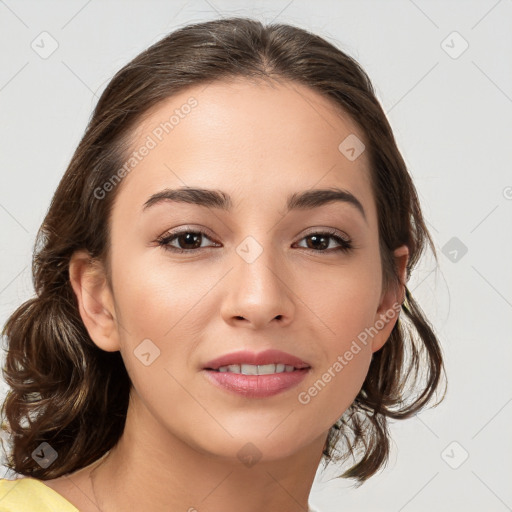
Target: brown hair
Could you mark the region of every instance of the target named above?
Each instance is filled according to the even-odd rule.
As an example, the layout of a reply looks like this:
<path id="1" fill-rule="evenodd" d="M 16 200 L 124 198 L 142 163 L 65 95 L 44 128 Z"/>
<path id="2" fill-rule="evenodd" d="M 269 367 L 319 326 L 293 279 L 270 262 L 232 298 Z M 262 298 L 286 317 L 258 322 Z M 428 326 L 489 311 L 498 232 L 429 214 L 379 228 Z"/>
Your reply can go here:
<path id="1" fill-rule="evenodd" d="M 97 460 L 118 442 L 124 427 L 131 383 L 119 352 L 104 352 L 91 340 L 81 318 L 67 269 L 73 251 L 83 249 L 108 266 L 109 242 L 109 219 L 118 186 L 99 201 L 95 193 L 125 162 L 133 129 L 146 113 L 158 103 L 190 86 L 233 78 L 282 79 L 306 85 L 351 115 L 364 134 L 370 165 L 372 188 L 376 202 L 384 287 L 400 283 L 391 251 L 405 243 L 408 247 L 407 281 L 427 242 L 438 260 L 435 249 L 425 224 L 416 191 L 370 80 L 356 61 L 320 37 L 293 26 L 278 24 L 264 26 L 258 21 L 245 18 L 231 18 L 189 25 L 173 32 L 148 48 L 117 72 L 98 101 L 85 132 L 56 191 L 36 238 L 32 268 L 35 296 L 21 305 L 10 317 L 2 330 L 9 344 L 3 374 L 10 389 L 0 411 L 7 418 L 12 447 L 6 465 L 17 473 L 45 480 L 71 473 Z M 389 452 L 388 418 L 401 419 L 413 415 L 430 401 L 444 372 L 439 342 L 423 312 L 406 287 L 406 300 L 388 341 L 373 357 L 364 384 L 352 405 L 329 431 L 323 453 L 323 462 L 339 459 L 354 458 L 354 464 L 342 474 L 361 483 L 386 464 Z M 30 455 L 44 441 L 57 451 L 58 458 L 44 469 Z"/>

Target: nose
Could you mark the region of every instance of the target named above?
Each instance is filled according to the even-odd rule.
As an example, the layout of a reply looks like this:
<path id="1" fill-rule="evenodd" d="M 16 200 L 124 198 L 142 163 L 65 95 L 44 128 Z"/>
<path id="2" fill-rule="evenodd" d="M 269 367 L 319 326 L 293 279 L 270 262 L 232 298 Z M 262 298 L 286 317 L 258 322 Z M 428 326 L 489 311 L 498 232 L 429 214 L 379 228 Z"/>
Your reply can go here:
<path id="1" fill-rule="evenodd" d="M 230 273 L 224 289 L 224 298 L 221 309 L 222 316 L 227 323 L 234 326 L 243 325 L 253 329 L 261 329 L 272 323 L 282 326 L 288 325 L 292 321 L 295 309 L 293 286 L 290 282 L 290 278 L 283 265 L 279 265 L 270 250 L 264 250 L 253 262 L 247 262 L 236 254 L 234 260 L 234 268 Z"/>

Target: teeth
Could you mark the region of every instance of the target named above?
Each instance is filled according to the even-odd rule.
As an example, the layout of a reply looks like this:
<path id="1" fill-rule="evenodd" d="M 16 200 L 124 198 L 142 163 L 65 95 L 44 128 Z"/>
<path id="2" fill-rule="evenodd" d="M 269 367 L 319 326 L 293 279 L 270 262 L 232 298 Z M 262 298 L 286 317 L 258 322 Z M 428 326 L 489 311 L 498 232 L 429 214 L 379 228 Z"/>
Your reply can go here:
<path id="1" fill-rule="evenodd" d="M 240 365 L 240 373 L 244 374 L 245 375 L 258 375 L 259 366 L 245 364 L 241 364 L 243 365 Z"/>
<path id="2" fill-rule="evenodd" d="M 227 372 L 248 375 L 264 375 L 287 372 L 291 372 L 295 369 L 293 365 L 276 364 L 258 365 L 243 364 L 239 365 L 231 365 L 219 367 L 218 372 Z"/>
<path id="3" fill-rule="evenodd" d="M 275 364 L 266 364 L 268 365 L 264 365 L 252 366 L 252 368 L 257 368 L 257 374 L 260 375 L 265 375 L 270 374 L 277 373 L 277 369 Z M 242 368 L 242 373 L 245 373 L 243 367 Z M 252 365 L 247 365 L 250 366 Z"/>

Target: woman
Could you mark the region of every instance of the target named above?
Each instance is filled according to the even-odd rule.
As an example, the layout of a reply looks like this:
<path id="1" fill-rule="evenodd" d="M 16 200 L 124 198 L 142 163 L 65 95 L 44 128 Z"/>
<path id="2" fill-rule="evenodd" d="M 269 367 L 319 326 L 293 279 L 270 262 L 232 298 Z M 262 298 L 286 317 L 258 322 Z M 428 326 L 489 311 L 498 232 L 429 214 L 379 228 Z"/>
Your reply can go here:
<path id="1" fill-rule="evenodd" d="M 361 484 L 386 464 L 389 448 L 387 420 L 412 416 L 428 403 L 438 387 L 444 369 L 438 339 L 405 284 L 427 243 L 436 252 L 423 218 L 415 188 L 367 75 L 354 60 L 318 36 L 288 25 L 264 25 L 252 19 L 234 18 L 195 24 L 179 29 L 147 49 L 117 73 L 103 93 L 41 226 L 34 258 L 35 298 L 22 305 L 8 320 L 3 331 L 9 346 L 3 375 L 11 389 L 2 407 L 13 443 L 7 466 L 24 477 L 0 483 L 0 510 L 37 510 L 36 501 L 68 511 L 164 510 L 213 511 L 305 511 L 318 464 L 336 460 L 351 462 L 343 475 Z"/>

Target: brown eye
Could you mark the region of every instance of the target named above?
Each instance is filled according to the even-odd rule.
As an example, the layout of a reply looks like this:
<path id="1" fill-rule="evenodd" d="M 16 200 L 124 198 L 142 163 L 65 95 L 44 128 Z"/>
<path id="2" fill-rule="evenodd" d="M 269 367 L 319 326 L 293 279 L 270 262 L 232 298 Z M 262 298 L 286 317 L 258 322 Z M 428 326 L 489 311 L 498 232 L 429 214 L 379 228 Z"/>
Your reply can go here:
<path id="1" fill-rule="evenodd" d="M 179 253 L 196 251 L 201 248 L 205 248 L 202 245 L 202 241 L 205 239 L 211 240 L 203 231 L 185 230 L 168 233 L 161 237 L 156 241 L 167 250 L 174 251 Z M 172 244 L 172 242 L 176 242 L 178 246 Z"/>
<path id="2" fill-rule="evenodd" d="M 201 246 L 201 239 L 202 235 L 199 233 L 186 232 L 178 235 L 174 237 L 178 243 L 179 247 L 183 249 L 195 249 Z"/>
<path id="3" fill-rule="evenodd" d="M 345 239 L 335 233 L 338 231 L 331 231 L 327 232 L 318 232 L 312 233 L 304 237 L 302 240 L 307 240 L 305 248 L 314 252 L 326 252 L 330 253 L 339 250 L 349 252 L 353 247 L 351 242 L 349 239 Z M 332 239 L 339 246 L 331 247 L 332 250 L 328 250 Z"/>

